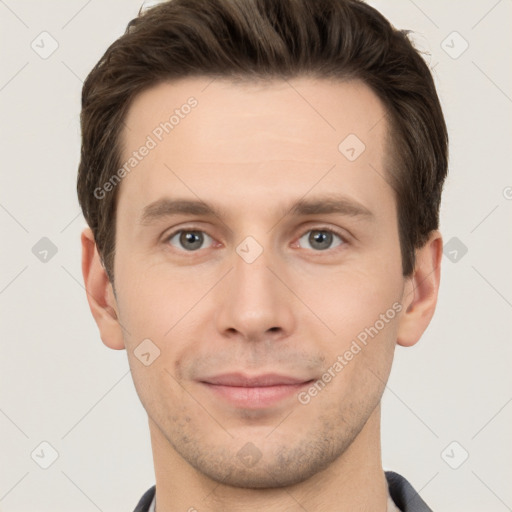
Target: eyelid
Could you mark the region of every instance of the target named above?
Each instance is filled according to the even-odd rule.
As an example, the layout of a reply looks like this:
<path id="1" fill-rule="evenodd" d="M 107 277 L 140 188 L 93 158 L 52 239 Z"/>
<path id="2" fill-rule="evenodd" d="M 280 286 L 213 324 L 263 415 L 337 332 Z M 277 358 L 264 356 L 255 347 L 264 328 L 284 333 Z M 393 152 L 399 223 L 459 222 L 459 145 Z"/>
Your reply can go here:
<path id="1" fill-rule="evenodd" d="M 311 251 L 317 253 L 327 253 L 335 251 L 338 247 L 343 246 L 349 243 L 349 237 L 345 233 L 338 229 L 329 226 L 321 225 L 316 224 L 316 225 L 307 228 L 301 232 L 302 234 L 298 237 L 294 243 L 294 245 L 297 244 L 300 239 L 309 232 L 313 231 L 328 232 L 340 238 L 343 243 L 338 246 L 327 249 L 323 251 Z"/>
<path id="2" fill-rule="evenodd" d="M 178 227 L 174 227 L 166 230 L 162 236 L 163 241 L 166 242 L 171 238 L 177 234 L 181 232 L 201 232 L 206 234 L 212 238 L 215 238 L 208 231 L 208 230 L 201 226 L 192 224 L 193 225 L 181 225 Z"/>
<path id="3" fill-rule="evenodd" d="M 202 233 L 211 239 L 213 243 L 218 243 L 215 237 L 210 234 L 204 229 L 197 226 L 181 226 L 181 227 L 173 230 L 168 234 L 164 234 L 162 242 L 167 245 L 171 245 L 170 240 L 180 233 L 185 232 L 197 232 Z M 180 251 L 174 247 L 176 249 L 180 252 L 191 253 L 197 253 L 204 249 L 193 251 L 185 251 L 184 249 Z"/>

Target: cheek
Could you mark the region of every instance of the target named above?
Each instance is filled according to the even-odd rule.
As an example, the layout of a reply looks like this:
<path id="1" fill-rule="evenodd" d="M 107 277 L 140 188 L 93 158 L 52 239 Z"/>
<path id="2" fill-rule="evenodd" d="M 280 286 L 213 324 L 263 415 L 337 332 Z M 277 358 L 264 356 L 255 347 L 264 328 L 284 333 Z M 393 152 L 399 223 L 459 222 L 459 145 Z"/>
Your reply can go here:
<path id="1" fill-rule="evenodd" d="M 328 387 L 336 394 L 331 396 L 334 401 L 339 399 L 339 393 L 361 398 L 366 393 L 378 397 L 383 385 L 387 380 L 393 358 L 398 329 L 398 321 L 402 307 L 399 301 L 402 295 L 403 285 L 400 260 L 389 262 L 386 258 L 376 259 L 372 258 L 365 266 L 361 260 L 356 263 L 324 276 L 319 275 L 304 280 L 298 293 L 308 298 L 308 305 L 323 322 L 318 322 L 319 330 L 326 334 L 315 337 L 318 348 L 325 356 L 325 376 L 327 380 L 332 379 L 334 385 Z M 309 325 L 311 320 L 305 320 Z"/>
<path id="2" fill-rule="evenodd" d="M 393 268 L 383 268 L 376 265 L 360 268 L 354 265 L 348 266 L 336 271 L 318 273 L 314 276 L 310 275 L 296 283 L 297 296 L 304 297 L 309 309 L 323 322 L 324 330 L 331 342 L 337 340 L 343 343 L 357 336 L 361 331 L 372 326 L 377 322 L 382 331 L 381 316 L 387 313 L 385 326 L 388 332 L 396 316 L 396 310 L 400 308 L 396 304 L 401 297 L 403 290 L 403 281 L 399 267 L 396 263 Z"/>
<path id="3" fill-rule="evenodd" d="M 119 265 L 119 282 L 124 284 L 119 291 L 119 302 L 122 319 L 128 332 L 124 335 L 134 344 L 140 337 L 164 341 L 172 336 L 174 327 L 185 318 L 204 293 L 205 287 L 205 280 L 191 280 L 191 275 L 176 270 L 172 272 L 165 264 L 159 264 L 147 266 L 140 262 L 127 262 L 126 266 Z"/>

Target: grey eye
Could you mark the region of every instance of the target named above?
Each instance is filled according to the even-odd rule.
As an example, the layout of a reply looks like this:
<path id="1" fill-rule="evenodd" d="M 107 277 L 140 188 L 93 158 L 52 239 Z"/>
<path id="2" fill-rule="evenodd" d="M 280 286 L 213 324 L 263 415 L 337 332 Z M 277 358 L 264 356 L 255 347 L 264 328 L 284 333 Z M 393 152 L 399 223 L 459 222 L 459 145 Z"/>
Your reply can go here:
<path id="1" fill-rule="evenodd" d="M 324 229 L 315 229 L 307 232 L 298 240 L 302 243 L 301 244 L 305 243 L 309 244 L 310 248 L 315 250 L 320 251 L 332 248 L 340 245 L 344 243 L 341 237 L 332 231 Z M 336 241 L 337 238 L 339 242 L 333 245 L 333 241 Z"/>
<path id="2" fill-rule="evenodd" d="M 201 231 L 187 230 L 182 230 L 177 232 L 169 238 L 169 243 L 178 249 L 184 249 L 187 251 L 195 251 L 202 248 L 205 241 L 212 241 L 211 237 L 205 233 Z"/>

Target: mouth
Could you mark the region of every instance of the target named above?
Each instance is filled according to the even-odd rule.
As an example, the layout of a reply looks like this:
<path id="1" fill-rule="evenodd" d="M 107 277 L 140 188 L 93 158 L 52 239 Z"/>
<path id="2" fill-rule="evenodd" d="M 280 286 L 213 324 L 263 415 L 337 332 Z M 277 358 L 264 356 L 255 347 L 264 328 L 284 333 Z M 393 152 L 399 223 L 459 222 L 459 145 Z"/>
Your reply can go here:
<path id="1" fill-rule="evenodd" d="M 250 376 L 239 373 L 231 373 L 211 377 L 198 381 L 208 390 L 219 398 L 237 408 L 254 409 L 268 408 L 281 402 L 299 392 L 302 388 L 307 386 L 312 383 L 314 379 L 305 379 L 282 375 L 274 374 L 266 374 Z"/>

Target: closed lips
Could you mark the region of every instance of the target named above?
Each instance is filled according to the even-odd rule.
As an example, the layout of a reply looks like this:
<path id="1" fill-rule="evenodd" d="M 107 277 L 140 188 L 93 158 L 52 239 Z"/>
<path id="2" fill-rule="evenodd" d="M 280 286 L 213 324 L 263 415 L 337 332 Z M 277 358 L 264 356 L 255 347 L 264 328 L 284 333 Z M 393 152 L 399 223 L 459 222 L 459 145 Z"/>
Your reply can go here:
<path id="1" fill-rule="evenodd" d="M 249 376 L 237 373 L 233 373 L 229 374 L 224 374 L 203 379 L 200 381 L 208 384 L 221 386 L 242 387 L 265 387 L 289 385 L 299 385 L 308 382 L 313 379 L 307 379 L 275 374 L 264 374 L 256 376 Z"/>

